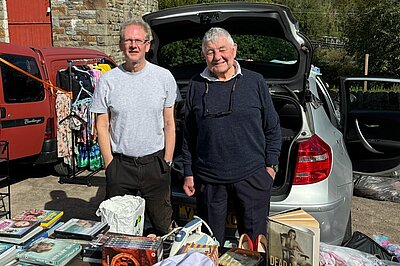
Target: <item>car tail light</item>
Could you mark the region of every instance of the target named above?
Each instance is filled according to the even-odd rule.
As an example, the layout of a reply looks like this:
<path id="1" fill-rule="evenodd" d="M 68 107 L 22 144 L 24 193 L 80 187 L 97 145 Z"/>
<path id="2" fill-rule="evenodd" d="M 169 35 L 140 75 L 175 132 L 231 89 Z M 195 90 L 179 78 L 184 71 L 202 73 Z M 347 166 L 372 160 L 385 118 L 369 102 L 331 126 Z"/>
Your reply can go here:
<path id="1" fill-rule="evenodd" d="M 295 185 L 311 184 L 314 183 L 319 182 L 327 178 L 331 170 L 332 162 L 332 154 L 330 146 L 319 137 L 316 135 L 314 135 L 308 140 L 300 143 L 297 157 L 296 162 L 295 175 L 293 183 Z"/>
<path id="2" fill-rule="evenodd" d="M 52 118 L 48 118 L 46 124 L 46 126 L 44 138 L 46 139 L 55 138 L 54 123 L 54 119 Z"/>

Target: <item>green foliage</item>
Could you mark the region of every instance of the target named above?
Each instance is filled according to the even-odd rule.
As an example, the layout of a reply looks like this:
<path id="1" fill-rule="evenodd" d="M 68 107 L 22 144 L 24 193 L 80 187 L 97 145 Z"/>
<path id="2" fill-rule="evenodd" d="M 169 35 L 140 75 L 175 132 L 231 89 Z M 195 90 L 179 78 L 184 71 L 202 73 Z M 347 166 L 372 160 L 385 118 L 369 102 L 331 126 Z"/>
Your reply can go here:
<path id="1" fill-rule="evenodd" d="M 240 36 L 233 36 L 234 39 L 238 46 L 237 58 L 244 59 L 242 60 L 250 59 L 254 61 L 262 61 L 266 62 L 270 61 L 274 59 L 283 61 L 287 61 L 296 60 L 298 56 L 296 51 L 293 46 L 284 40 L 276 38 L 261 36 L 244 35 Z"/>
<path id="2" fill-rule="evenodd" d="M 204 60 L 201 55 L 201 39 L 199 38 L 197 39 L 193 39 L 183 40 L 166 45 L 161 48 L 161 54 L 160 58 L 163 60 L 162 65 L 167 65 L 171 67 L 182 66 L 193 64 L 204 63 Z"/>
<path id="3" fill-rule="evenodd" d="M 349 53 L 354 55 L 361 68 L 363 66 L 365 54 L 369 54 L 369 75 L 379 75 L 400 76 L 400 2 L 397 0 L 371 0 L 358 2 L 356 12 L 345 21 L 344 33 L 348 40 L 346 48 Z"/>
<path id="4" fill-rule="evenodd" d="M 315 50 L 313 63 L 320 68 L 324 79 L 327 83 L 333 86 L 339 86 L 339 81 L 338 77 L 343 76 L 360 75 L 362 70 L 358 69 L 354 57 L 348 55 L 344 49 L 335 49 L 331 48 L 329 49 L 317 49 Z"/>
<path id="5" fill-rule="evenodd" d="M 272 3 L 282 4 L 289 7 L 292 11 L 294 15 L 299 22 L 300 31 L 312 39 L 316 39 L 324 35 L 327 35 L 328 22 L 328 18 L 325 12 L 326 11 L 324 6 L 323 1 L 317 0 L 277 0 Z"/>
<path id="6" fill-rule="evenodd" d="M 269 62 L 272 60 L 287 61 L 297 60 L 298 58 L 297 50 L 292 45 L 286 41 L 278 38 L 253 35 L 234 35 L 232 36 L 238 46 L 237 57 L 238 60 L 250 61 Z M 203 57 L 201 55 L 201 38 L 190 38 L 192 39 L 179 40 L 168 44 L 161 47 L 161 53 L 160 55 L 161 65 L 169 67 L 180 67 L 197 64 L 201 64 L 205 62 Z"/>

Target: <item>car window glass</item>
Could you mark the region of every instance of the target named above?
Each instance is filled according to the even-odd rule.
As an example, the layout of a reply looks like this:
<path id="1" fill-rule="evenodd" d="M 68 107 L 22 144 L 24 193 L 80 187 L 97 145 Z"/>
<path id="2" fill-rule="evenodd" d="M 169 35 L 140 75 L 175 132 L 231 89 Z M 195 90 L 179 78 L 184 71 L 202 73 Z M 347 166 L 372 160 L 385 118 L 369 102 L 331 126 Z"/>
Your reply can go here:
<path id="1" fill-rule="evenodd" d="M 369 81 L 351 80 L 347 80 L 345 85 L 349 92 L 350 111 L 361 111 L 365 110 L 372 111 L 400 111 L 400 83 L 396 82 L 386 81 L 382 80 L 380 81 Z"/>
<path id="2" fill-rule="evenodd" d="M 7 65 L 0 63 L 2 81 L 3 89 L 4 99 L 6 103 L 19 103 L 40 101 L 44 99 L 44 88 L 43 84 Z M 36 61 L 32 58 L 27 56 L 13 55 L 4 54 L 0 57 L 21 69 L 41 79 L 41 77 Z"/>
<path id="3" fill-rule="evenodd" d="M 339 107 L 339 103 L 337 100 L 338 96 L 338 92 L 337 89 L 330 89 L 329 85 L 320 77 L 317 77 L 316 82 L 317 80 L 317 85 L 319 97 L 321 100 L 323 104 L 324 110 L 334 126 L 338 126 L 337 125 L 340 119 Z"/>
<path id="4" fill-rule="evenodd" d="M 332 119 L 331 114 L 329 110 L 328 103 L 322 87 L 320 83 L 317 83 L 318 93 L 319 99 L 321 100 L 323 107 L 324 108 L 325 112 L 330 120 Z"/>
<path id="5" fill-rule="evenodd" d="M 239 61 L 241 66 L 261 73 L 266 78 L 291 78 L 297 73 L 298 67 L 298 54 L 297 50 L 291 43 L 286 40 L 274 37 L 254 35 L 231 35 L 238 46 L 236 59 Z M 201 54 L 201 38 L 189 38 L 187 39 L 175 41 L 161 46 L 158 55 L 158 63 L 162 66 L 171 70 L 176 78 L 187 78 L 192 76 L 197 73 L 201 72 L 205 66 L 205 61 Z"/>

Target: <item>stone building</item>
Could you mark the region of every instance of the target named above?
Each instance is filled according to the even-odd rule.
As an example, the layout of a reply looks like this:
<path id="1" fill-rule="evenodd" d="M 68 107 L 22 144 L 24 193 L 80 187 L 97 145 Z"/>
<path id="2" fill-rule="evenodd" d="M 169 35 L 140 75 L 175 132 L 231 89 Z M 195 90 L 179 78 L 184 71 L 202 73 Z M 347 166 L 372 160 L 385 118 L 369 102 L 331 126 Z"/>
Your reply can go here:
<path id="1" fill-rule="evenodd" d="M 84 47 L 101 50 L 112 57 L 117 62 L 121 62 L 122 56 L 118 49 L 119 31 L 119 26 L 125 21 L 135 17 L 139 17 L 146 13 L 158 10 L 158 0 L 34 0 L 36 10 L 36 6 L 45 8 L 49 19 L 48 23 L 51 45 L 58 47 Z M 10 1 L 4 0 L 0 0 L 0 42 L 13 42 L 9 32 L 12 28 L 9 24 L 10 17 L 13 13 L 7 10 Z M 26 0 L 11 0 L 18 1 L 27 3 Z M 44 22 L 39 26 L 44 26 Z"/>

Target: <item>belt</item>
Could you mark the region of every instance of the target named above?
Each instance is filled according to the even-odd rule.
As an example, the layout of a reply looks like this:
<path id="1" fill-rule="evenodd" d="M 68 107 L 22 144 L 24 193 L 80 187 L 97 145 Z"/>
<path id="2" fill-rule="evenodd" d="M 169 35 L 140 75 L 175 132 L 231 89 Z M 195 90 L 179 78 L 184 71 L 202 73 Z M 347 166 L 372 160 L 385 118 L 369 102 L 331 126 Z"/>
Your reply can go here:
<path id="1" fill-rule="evenodd" d="M 152 154 L 140 157 L 136 157 L 128 156 L 121 154 L 117 153 L 113 153 L 113 155 L 123 161 L 132 162 L 132 163 L 144 165 L 152 162 L 157 158 L 162 158 L 163 156 L 164 150 L 160 150 Z"/>

